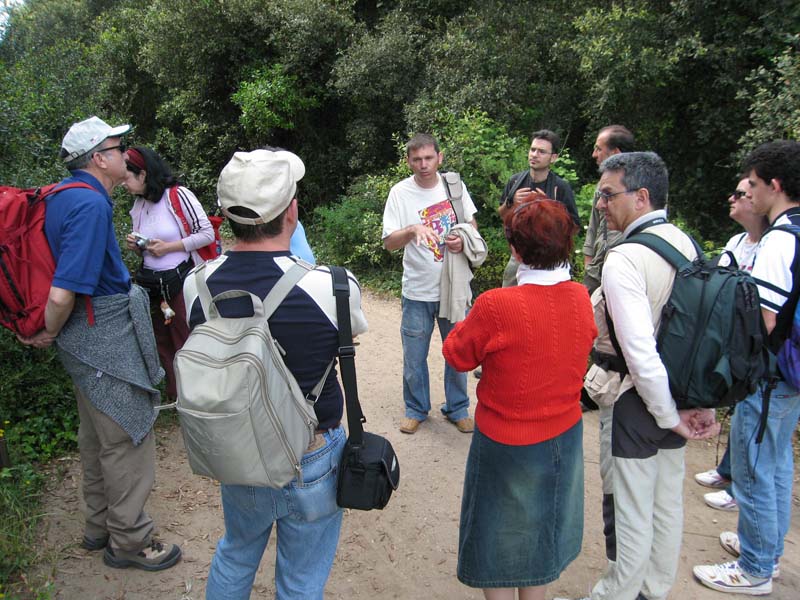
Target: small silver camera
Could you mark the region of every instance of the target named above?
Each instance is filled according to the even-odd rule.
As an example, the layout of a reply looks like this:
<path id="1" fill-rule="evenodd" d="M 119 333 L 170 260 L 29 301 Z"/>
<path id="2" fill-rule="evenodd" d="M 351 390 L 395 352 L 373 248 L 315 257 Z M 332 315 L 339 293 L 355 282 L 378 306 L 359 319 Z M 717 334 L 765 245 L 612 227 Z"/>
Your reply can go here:
<path id="1" fill-rule="evenodd" d="M 132 232 L 132 234 L 136 239 L 136 244 L 139 249 L 143 251 L 145 250 L 150 240 L 146 237 L 136 232 Z"/>

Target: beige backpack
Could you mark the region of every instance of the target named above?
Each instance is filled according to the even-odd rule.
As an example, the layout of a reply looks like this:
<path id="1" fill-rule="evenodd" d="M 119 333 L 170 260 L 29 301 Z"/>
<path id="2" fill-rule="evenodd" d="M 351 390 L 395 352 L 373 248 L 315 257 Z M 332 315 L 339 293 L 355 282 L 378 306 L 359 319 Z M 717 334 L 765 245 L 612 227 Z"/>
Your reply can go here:
<path id="1" fill-rule="evenodd" d="M 301 260 L 285 273 L 263 301 L 249 292 L 238 290 L 226 291 L 212 298 L 204 277 L 205 264 L 198 267 L 193 273 L 206 322 L 195 327 L 174 360 L 178 394 L 177 407 L 190 464 L 193 473 L 210 477 L 226 484 L 281 488 L 296 478 L 302 483 L 301 459 L 312 440 L 318 423 L 313 406 L 333 365 L 333 360 L 309 397 L 304 397 L 294 377 L 283 362 L 283 350 L 271 334 L 268 319 L 296 284 L 313 266 Z M 220 300 L 248 295 L 253 302 L 254 316 L 245 318 L 226 318 L 219 314 L 217 304 Z"/>

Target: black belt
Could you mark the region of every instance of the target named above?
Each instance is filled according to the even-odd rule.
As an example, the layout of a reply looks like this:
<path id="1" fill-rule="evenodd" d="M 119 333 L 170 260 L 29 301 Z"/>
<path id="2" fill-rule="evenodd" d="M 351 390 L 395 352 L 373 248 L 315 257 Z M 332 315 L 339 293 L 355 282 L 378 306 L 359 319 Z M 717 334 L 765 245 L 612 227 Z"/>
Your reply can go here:
<path id="1" fill-rule="evenodd" d="M 613 371 L 625 375 L 629 373 L 627 366 L 624 359 L 616 355 L 599 352 L 593 349 L 590 355 L 594 364 L 607 371 Z"/>

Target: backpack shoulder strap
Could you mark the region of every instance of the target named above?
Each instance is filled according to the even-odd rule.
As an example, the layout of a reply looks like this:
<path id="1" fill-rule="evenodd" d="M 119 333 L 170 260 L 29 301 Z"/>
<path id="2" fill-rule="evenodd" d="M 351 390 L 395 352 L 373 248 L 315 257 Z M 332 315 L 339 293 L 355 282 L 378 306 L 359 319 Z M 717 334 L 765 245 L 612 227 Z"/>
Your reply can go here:
<path id="1" fill-rule="evenodd" d="M 38 191 L 39 198 L 42 199 L 59 192 L 70 189 L 81 188 L 97 191 L 94 187 L 87 183 L 81 182 L 73 182 L 62 185 L 58 184 L 53 184 L 44 188 L 40 188 Z"/>
<path id="2" fill-rule="evenodd" d="M 168 193 L 170 203 L 176 215 L 181 222 L 184 231 L 183 232 L 184 235 L 189 235 L 191 231 L 183 210 L 178 193 L 178 186 L 176 185 L 169 188 Z"/>
<path id="3" fill-rule="evenodd" d="M 506 198 L 507 202 L 509 197 L 513 203 L 513 197 L 517 190 L 521 187 L 526 175 L 529 171 L 523 171 L 511 177 L 516 177 L 507 197 Z"/>
<path id="4" fill-rule="evenodd" d="M 299 260 L 287 270 L 273 287 L 264 299 L 263 303 L 265 319 L 269 319 L 273 313 L 300 280 L 310 271 L 314 270 L 314 266 L 302 260 Z"/>
<path id="5" fill-rule="evenodd" d="M 455 172 L 444 172 L 440 173 L 447 196 L 456 214 L 457 219 L 460 224 L 466 222 L 464 213 L 462 200 L 463 196 L 463 183 L 459 173 Z"/>
<path id="6" fill-rule="evenodd" d="M 629 243 L 638 243 L 654 251 L 677 270 L 678 270 L 688 263 L 692 262 L 671 244 L 661 237 L 651 233 L 644 232 L 638 233 L 618 243 L 618 245 Z M 705 257 L 698 244 L 691 238 L 699 257 Z"/>

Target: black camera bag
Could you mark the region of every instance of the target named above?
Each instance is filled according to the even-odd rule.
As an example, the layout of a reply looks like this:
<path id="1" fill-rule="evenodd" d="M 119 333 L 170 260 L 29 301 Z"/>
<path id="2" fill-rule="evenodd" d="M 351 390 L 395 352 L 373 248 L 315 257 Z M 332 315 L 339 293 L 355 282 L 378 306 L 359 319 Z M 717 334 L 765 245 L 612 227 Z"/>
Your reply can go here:
<path id="1" fill-rule="evenodd" d="M 339 339 L 339 363 L 346 401 L 348 428 L 348 436 L 339 467 L 336 502 L 340 507 L 362 510 L 383 509 L 387 504 L 393 491 L 397 489 L 400 475 L 398 459 L 389 441 L 378 435 L 363 431 L 362 423 L 366 422 L 359 402 L 354 358 L 355 354 L 352 337 L 349 307 L 349 284 L 346 271 L 341 267 L 330 266 L 333 279 L 334 294 L 336 298 Z"/>

